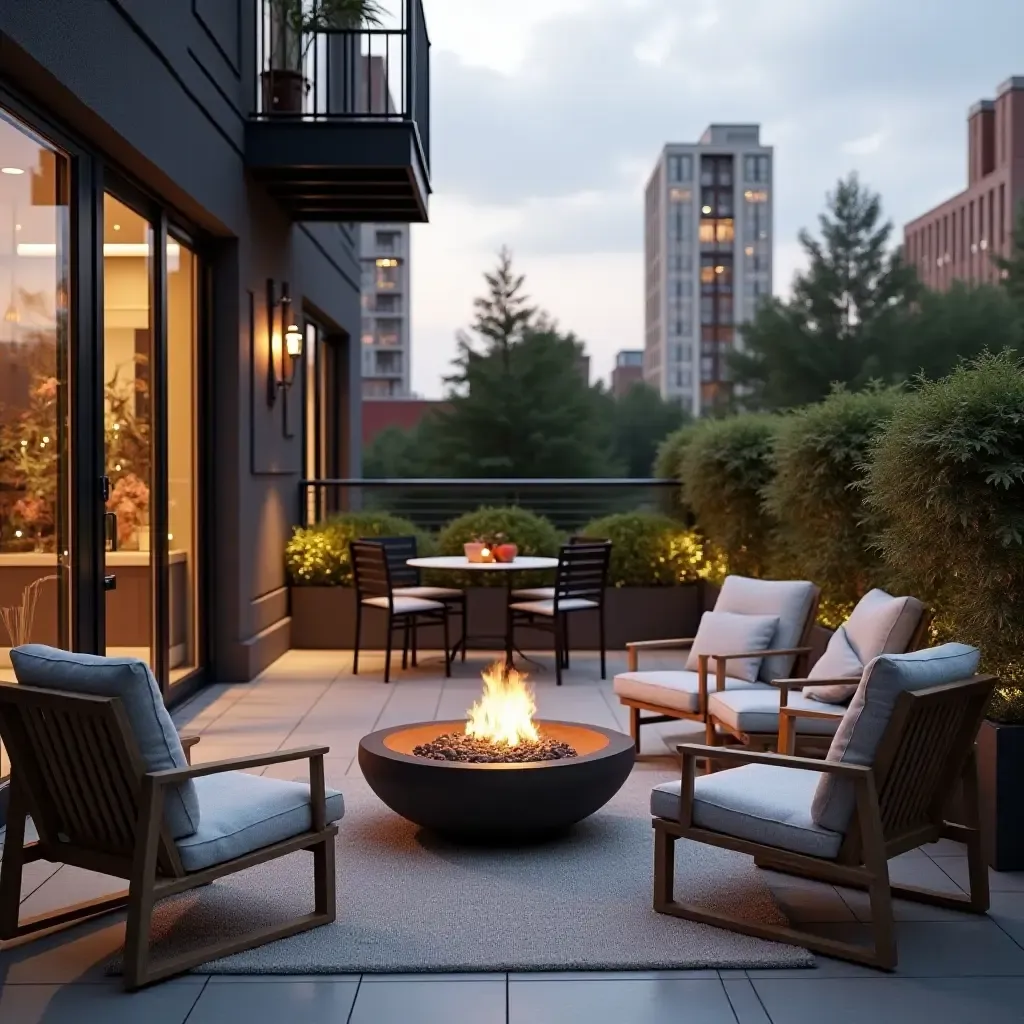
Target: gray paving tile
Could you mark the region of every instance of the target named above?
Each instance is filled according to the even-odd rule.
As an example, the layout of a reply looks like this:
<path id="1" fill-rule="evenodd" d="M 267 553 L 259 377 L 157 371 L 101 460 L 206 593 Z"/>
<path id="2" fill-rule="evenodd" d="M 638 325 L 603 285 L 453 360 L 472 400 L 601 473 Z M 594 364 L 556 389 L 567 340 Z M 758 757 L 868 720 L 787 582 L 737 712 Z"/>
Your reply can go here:
<path id="1" fill-rule="evenodd" d="M 506 983 L 502 981 L 479 981 L 437 982 L 417 980 L 360 985 L 348 1024 L 479 1024 L 506 1024 Z"/>
<path id="2" fill-rule="evenodd" d="M 64 864 L 54 872 L 20 904 L 21 917 L 29 917 L 48 912 L 77 903 L 110 895 L 128 889 L 128 883 L 124 880 Z"/>
<path id="3" fill-rule="evenodd" d="M 508 993 L 508 1024 L 562 1024 L 567 1021 L 587 1021 L 593 1024 L 676 1024 L 684 1020 L 689 1024 L 736 1024 L 736 1019 L 722 982 L 718 980 L 683 980 L 682 979 L 612 980 L 600 982 L 569 980 L 551 983 L 535 981 L 510 981 Z"/>
<path id="4" fill-rule="evenodd" d="M 751 981 L 745 978 L 724 978 L 723 982 L 726 993 L 733 1011 L 739 1024 L 772 1024 Z M 795 982 L 795 984 L 806 984 L 803 982 Z"/>
<path id="5" fill-rule="evenodd" d="M 916 978 L 934 978 L 1024 976 L 1024 951 L 994 921 L 983 918 L 969 918 L 955 922 L 900 922 L 896 925 L 899 962 L 895 975 Z M 843 961 L 818 956 L 817 967 L 808 969 L 748 970 L 750 979 L 771 977 L 804 978 L 832 976 L 863 977 L 878 977 L 878 970 Z M 861 924 L 821 924 L 808 926 L 808 930 L 828 937 L 867 944 L 870 938 L 869 926 Z"/>
<path id="6" fill-rule="evenodd" d="M 105 965 L 123 945 L 124 937 L 123 915 L 110 915 L 51 934 L 10 944 L 0 952 L 0 985 L 7 987 L 23 984 L 48 985 L 76 983 L 109 983 L 104 971 Z"/>
<path id="7" fill-rule="evenodd" d="M 1024 947 L 1024 893 L 992 893 L 989 916 L 1020 945 Z"/>
<path id="8" fill-rule="evenodd" d="M 945 978 L 913 979 L 875 977 L 859 979 L 826 978 L 797 982 L 780 979 L 757 978 L 752 982 L 773 1024 L 820 1024 L 824 1019 L 830 1024 L 915 1024 L 1020 1024 L 1024 1002 L 1024 979 L 990 978 L 962 979 Z"/>
<path id="9" fill-rule="evenodd" d="M 943 908 L 909 900 L 897 899 L 893 901 L 893 912 L 895 920 L 924 922 L 935 921 L 960 922 L 973 919 L 973 915 L 965 915 L 964 911 Z M 858 921 L 867 922 L 872 920 L 870 904 L 867 892 L 843 888 L 839 890 L 844 901 L 849 907 Z"/>
<path id="10" fill-rule="evenodd" d="M 283 978 L 273 984 L 248 979 L 229 985 L 207 985 L 188 1018 L 188 1024 L 222 1024 L 226 1021 L 243 1021 L 247 1024 L 279 1024 L 283 1021 L 299 1021 L 303 1024 L 344 1024 L 351 1012 L 359 985 L 358 980 L 298 980 Z"/>
<path id="11" fill-rule="evenodd" d="M 933 858 L 935 864 L 939 866 L 958 886 L 965 889 L 969 884 L 969 877 L 967 859 L 965 855 L 953 857 L 942 856 Z M 989 869 L 989 883 L 991 892 L 1024 892 L 1024 872 L 997 872 Z"/>
<path id="12" fill-rule="evenodd" d="M 772 886 L 772 893 L 781 910 L 791 922 L 798 925 L 804 924 L 852 922 L 857 920 L 855 914 L 833 886 L 819 883 L 813 888 L 808 887 L 788 888 Z"/>
<path id="13" fill-rule="evenodd" d="M 203 990 L 205 978 L 171 984 L 167 983 L 129 995 L 114 983 L 86 986 L 25 985 L 8 985 L 0 990 L 0 1020 L 14 1024 L 137 1024 L 141 1021 L 151 1024 L 183 1024 Z"/>
<path id="14" fill-rule="evenodd" d="M 468 982 L 487 981 L 504 983 L 506 979 L 506 974 L 502 972 L 482 972 L 440 973 L 370 973 L 362 975 L 363 984 L 406 982 Z"/>

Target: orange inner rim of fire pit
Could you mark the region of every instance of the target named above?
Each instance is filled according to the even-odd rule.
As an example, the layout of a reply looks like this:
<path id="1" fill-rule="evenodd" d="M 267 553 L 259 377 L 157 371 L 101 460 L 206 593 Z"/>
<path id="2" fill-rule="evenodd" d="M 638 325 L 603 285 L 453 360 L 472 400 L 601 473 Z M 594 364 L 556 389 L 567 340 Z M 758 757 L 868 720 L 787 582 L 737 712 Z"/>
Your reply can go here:
<path id="1" fill-rule="evenodd" d="M 395 731 L 384 739 L 384 747 L 395 752 L 413 757 L 413 747 L 428 743 L 447 733 L 465 734 L 466 724 L 464 720 L 426 723 Z M 571 745 L 580 757 L 597 752 L 609 744 L 606 736 L 585 726 L 567 723 L 555 723 L 538 720 L 536 724 L 542 738 L 548 738 Z M 521 762 L 520 765 L 537 764 L 548 765 L 572 763 L 577 758 L 568 758 L 557 761 L 535 762 Z M 426 764 L 441 764 L 453 762 L 441 762 L 416 757 Z"/>

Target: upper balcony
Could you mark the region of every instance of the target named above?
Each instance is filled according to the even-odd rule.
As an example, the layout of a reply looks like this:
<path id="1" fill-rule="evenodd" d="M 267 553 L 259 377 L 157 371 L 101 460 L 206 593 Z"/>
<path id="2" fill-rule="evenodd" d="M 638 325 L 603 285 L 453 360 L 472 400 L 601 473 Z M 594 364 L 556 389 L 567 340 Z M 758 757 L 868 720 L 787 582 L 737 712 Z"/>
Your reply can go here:
<path id="1" fill-rule="evenodd" d="M 305 0 L 258 0 L 256 79 L 253 112 L 246 129 L 246 163 L 255 177 L 264 182 L 296 221 L 424 223 L 428 218 L 430 151 L 430 44 L 421 0 L 393 0 L 398 15 L 381 26 L 336 27 L 329 20 L 330 4 L 316 4 L 315 11 L 328 11 L 314 18 Z"/>

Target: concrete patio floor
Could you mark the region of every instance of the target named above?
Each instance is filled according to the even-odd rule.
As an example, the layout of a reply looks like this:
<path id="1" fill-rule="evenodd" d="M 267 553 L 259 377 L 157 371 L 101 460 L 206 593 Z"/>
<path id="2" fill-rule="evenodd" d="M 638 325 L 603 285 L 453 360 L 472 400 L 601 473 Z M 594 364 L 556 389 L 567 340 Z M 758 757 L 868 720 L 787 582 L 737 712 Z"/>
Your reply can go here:
<path id="1" fill-rule="evenodd" d="M 587 1020 L 588 1024 L 851 1024 L 1017 1024 L 1024 1019 L 1024 874 L 992 874 L 992 913 L 981 919 L 912 904 L 897 903 L 900 967 L 893 976 L 820 957 L 812 970 L 462 975 L 376 975 L 311 978 L 189 975 L 129 997 L 102 971 L 123 940 L 123 917 L 112 915 L 0 953 L 0 1021 L 12 1024 L 129 1024 L 220 1024 L 225 1020 L 272 1024 L 285 1020 L 313 1024 L 539 1024 Z M 382 684 L 381 658 L 367 655 L 359 678 L 350 676 L 351 657 L 343 652 L 293 651 L 250 684 L 209 686 L 173 714 L 180 728 L 203 735 L 194 757 L 197 762 L 316 743 L 332 747 L 325 766 L 328 782 L 344 791 L 345 779 L 360 772 L 355 760 L 359 738 L 373 729 L 420 720 L 461 717 L 479 692 L 479 673 L 489 662 L 482 653 L 455 667 L 455 678 L 444 680 L 438 664 L 424 656 L 419 669 L 396 673 L 390 686 Z M 598 681 L 596 657 L 577 655 L 563 687 L 555 688 L 552 670 L 533 675 L 541 715 L 625 729 L 627 719 L 611 693 L 611 676 L 623 667 L 623 658 L 609 657 L 609 681 Z M 792 919 L 832 935 L 863 933 L 870 911 L 862 894 L 768 873 L 777 899 Z M 36 863 L 26 871 L 22 910 L 26 916 L 123 887 L 117 880 L 72 868 Z M 892 878 L 956 892 L 966 881 L 966 863 L 959 846 L 946 842 L 892 861 Z M 646 729 L 641 767 L 673 765 L 673 744 L 700 736 L 682 722 Z M 287 764 L 267 770 L 287 778 L 300 777 L 302 768 Z"/>

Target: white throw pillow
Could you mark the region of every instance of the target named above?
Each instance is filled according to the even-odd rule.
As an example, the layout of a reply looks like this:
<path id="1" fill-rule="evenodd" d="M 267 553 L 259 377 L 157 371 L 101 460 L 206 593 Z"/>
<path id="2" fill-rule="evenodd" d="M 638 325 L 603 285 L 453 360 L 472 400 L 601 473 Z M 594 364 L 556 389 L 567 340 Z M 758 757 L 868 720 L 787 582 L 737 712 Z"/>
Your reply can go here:
<path id="1" fill-rule="evenodd" d="M 939 647 L 905 654 L 879 656 L 870 662 L 832 741 L 826 760 L 866 766 L 871 765 L 891 719 L 898 698 L 905 691 L 916 691 L 971 678 L 977 671 L 980 655 L 977 649 L 963 644 L 948 643 Z M 853 781 L 823 773 L 816 789 L 811 810 L 812 819 L 818 826 L 844 833 L 854 812 L 856 798 Z"/>
<path id="2" fill-rule="evenodd" d="M 699 667 L 699 655 L 723 655 L 769 649 L 779 621 L 776 616 L 750 615 L 714 611 L 703 614 L 686 666 L 688 671 L 697 671 Z M 752 682 L 756 681 L 762 660 L 761 656 L 727 661 L 726 674 L 731 678 Z M 709 671 L 714 672 L 714 662 L 709 665 Z"/>
<path id="3" fill-rule="evenodd" d="M 906 653 L 925 608 L 913 597 L 894 597 L 879 589 L 874 589 L 862 597 L 847 620 L 833 635 L 825 652 L 808 674 L 808 680 L 860 677 L 865 665 L 878 655 Z M 812 699 L 834 704 L 846 703 L 853 697 L 859 683 L 855 681 L 847 685 L 839 684 L 805 688 L 805 694 Z"/>
<path id="4" fill-rule="evenodd" d="M 729 575 L 724 581 L 715 606 L 715 611 L 749 615 L 778 615 L 778 625 L 770 643 L 764 646 L 768 649 L 791 649 L 801 645 L 809 612 L 818 592 L 814 584 L 806 581 L 785 581 L 756 579 Z M 759 679 L 766 683 L 791 676 L 796 657 L 789 655 L 776 655 L 763 659 L 759 672 Z"/>

